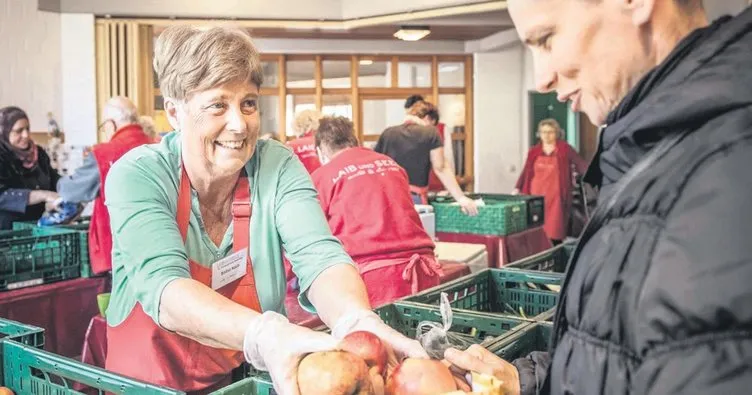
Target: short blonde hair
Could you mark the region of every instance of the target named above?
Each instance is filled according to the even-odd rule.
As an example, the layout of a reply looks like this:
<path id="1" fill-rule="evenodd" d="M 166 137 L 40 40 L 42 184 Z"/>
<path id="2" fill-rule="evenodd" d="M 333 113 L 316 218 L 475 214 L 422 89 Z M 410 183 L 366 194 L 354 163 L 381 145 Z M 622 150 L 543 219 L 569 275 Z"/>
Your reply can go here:
<path id="1" fill-rule="evenodd" d="M 315 110 L 305 110 L 297 114 L 293 124 L 293 129 L 296 135 L 300 135 L 304 134 L 309 131 L 314 130 L 318 130 L 319 126 L 319 122 L 322 117 L 322 115 L 319 111 Z"/>
<path id="2" fill-rule="evenodd" d="M 243 30 L 226 26 L 215 27 L 205 30 L 186 25 L 177 25 L 166 28 L 160 35 L 155 45 L 155 51 L 153 64 L 159 80 L 159 85 L 163 96 L 178 100 L 185 100 L 193 93 L 217 87 L 230 82 L 247 81 L 261 87 L 263 76 L 259 54 L 248 34 Z"/>

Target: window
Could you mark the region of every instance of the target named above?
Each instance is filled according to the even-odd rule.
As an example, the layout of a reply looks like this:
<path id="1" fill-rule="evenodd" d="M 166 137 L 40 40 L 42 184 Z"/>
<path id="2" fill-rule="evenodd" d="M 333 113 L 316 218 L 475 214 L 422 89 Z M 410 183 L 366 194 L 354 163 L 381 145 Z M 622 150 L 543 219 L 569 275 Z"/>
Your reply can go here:
<path id="1" fill-rule="evenodd" d="M 287 77 L 286 86 L 289 88 L 316 88 L 315 73 L 315 61 L 303 60 L 305 61 L 286 61 L 287 73 Z"/>
<path id="2" fill-rule="evenodd" d="M 262 61 L 261 65 L 263 74 L 263 80 L 262 87 L 277 87 L 279 83 L 279 65 L 277 61 Z"/>
<path id="3" fill-rule="evenodd" d="M 438 68 L 439 88 L 463 88 L 465 85 L 465 70 L 463 62 L 440 62 Z"/>
<path id="4" fill-rule="evenodd" d="M 432 86 L 431 63 L 403 62 L 399 62 L 398 73 L 399 87 L 404 87 L 429 88 Z"/>
<path id="5" fill-rule="evenodd" d="M 377 61 L 366 58 L 362 58 L 359 60 L 358 71 L 358 86 L 361 88 L 369 88 L 373 87 L 378 88 L 386 88 L 391 87 L 391 61 Z"/>
<path id="6" fill-rule="evenodd" d="M 363 122 L 363 134 L 367 140 L 369 136 L 379 136 L 386 128 L 403 123 L 405 118 L 404 99 L 364 99 L 362 104 Z"/>
<path id="7" fill-rule="evenodd" d="M 322 88 L 351 88 L 351 62 L 348 60 L 324 60 L 322 63 L 322 71 L 323 73 Z"/>
<path id="8" fill-rule="evenodd" d="M 323 98 L 322 110 L 321 111 L 324 116 L 342 116 L 352 120 L 353 117 L 351 99 L 349 95 L 324 95 Z"/>

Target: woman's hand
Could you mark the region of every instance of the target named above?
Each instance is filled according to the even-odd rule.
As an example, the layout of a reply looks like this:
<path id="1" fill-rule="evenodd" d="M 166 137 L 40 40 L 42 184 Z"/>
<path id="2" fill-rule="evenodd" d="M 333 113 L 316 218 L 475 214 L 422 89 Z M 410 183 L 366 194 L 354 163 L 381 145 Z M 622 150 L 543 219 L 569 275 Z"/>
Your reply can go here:
<path id="1" fill-rule="evenodd" d="M 307 328 L 292 324 L 282 315 L 272 312 L 267 312 L 254 318 L 247 330 L 244 341 L 244 353 L 247 361 L 253 365 L 256 369 L 268 371 L 272 379 L 276 392 L 280 394 L 291 395 L 298 395 L 299 391 L 297 379 L 297 371 L 299 363 L 307 353 L 329 351 L 337 348 L 338 342 L 333 336 L 323 332 L 317 332 Z"/>
<path id="2" fill-rule="evenodd" d="M 395 366 L 403 358 L 409 357 L 414 358 L 428 358 L 428 355 L 418 341 L 409 338 L 403 335 L 394 329 L 385 324 L 377 314 L 369 310 L 359 310 L 344 317 L 339 320 L 332 330 L 332 334 L 335 338 L 340 339 L 344 338 L 348 334 L 357 331 L 367 331 L 372 333 L 379 337 L 387 346 L 389 350 L 389 366 Z"/>
<path id="3" fill-rule="evenodd" d="M 518 195 L 520 194 L 520 190 L 516 188 L 510 193 L 513 195 Z"/>
<path id="4" fill-rule="evenodd" d="M 445 359 L 455 367 L 465 372 L 473 372 L 493 376 L 502 382 L 502 388 L 505 394 L 516 395 L 520 395 L 520 387 L 519 374 L 516 368 L 511 364 L 505 361 L 479 345 L 473 345 L 463 352 L 456 349 L 448 349 L 445 353 Z"/>
<path id="5" fill-rule="evenodd" d="M 479 211 L 477 205 L 475 201 L 467 197 L 462 197 L 458 202 L 463 212 L 464 213 L 470 216 L 477 216 Z"/>

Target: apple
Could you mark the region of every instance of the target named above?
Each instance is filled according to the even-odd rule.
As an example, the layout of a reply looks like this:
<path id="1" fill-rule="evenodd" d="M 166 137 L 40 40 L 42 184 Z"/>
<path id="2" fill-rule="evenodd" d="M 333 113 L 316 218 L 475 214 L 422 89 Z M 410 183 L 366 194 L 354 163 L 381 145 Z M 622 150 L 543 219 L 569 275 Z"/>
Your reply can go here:
<path id="1" fill-rule="evenodd" d="M 368 367 L 363 359 L 351 353 L 340 351 L 310 353 L 299 363 L 297 375 L 300 395 L 374 395 L 374 389 L 371 374 Z"/>
<path id="2" fill-rule="evenodd" d="M 372 333 L 367 331 L 356 331 L 345 336 L 340 344 L 340 349 L 354 354 L 365 360 L 366 364 L 370 367 L 377 367 L 380 374 L 384 375 L 387 362 L 387 349 L 379 337 Z"/>
<path id="3" fill-rule="evenodd" d="M 386 395 L 430 395 L 441 394 L 456 391 L 457 387 L 451 372 L 441 361 L 436 360 L 412 358 L 407 358 L 397 366 L 387 381 L 386 386 Z"/>
<path id="4" fill-rule="evenodd" d="M 14 395 L 14 393 L 10 388 L 4 387 L 0 387 L 0 395 Z"/>

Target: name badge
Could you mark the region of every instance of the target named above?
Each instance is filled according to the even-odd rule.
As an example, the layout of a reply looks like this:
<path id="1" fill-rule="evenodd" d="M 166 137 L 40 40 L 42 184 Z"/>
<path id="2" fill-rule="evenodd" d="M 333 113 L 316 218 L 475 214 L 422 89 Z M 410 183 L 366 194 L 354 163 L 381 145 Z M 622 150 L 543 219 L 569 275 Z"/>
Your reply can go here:
<path id="1" fill-rule="evenodd" d="M 247 262 L 247 249 L 242 249 L 242 250 L 232 254 L 216 262 L 212 266 L 212 288 L 216 290 L 225 286 L 226 285 L 243 277 L 247 272 L 248 267 Z"/>

